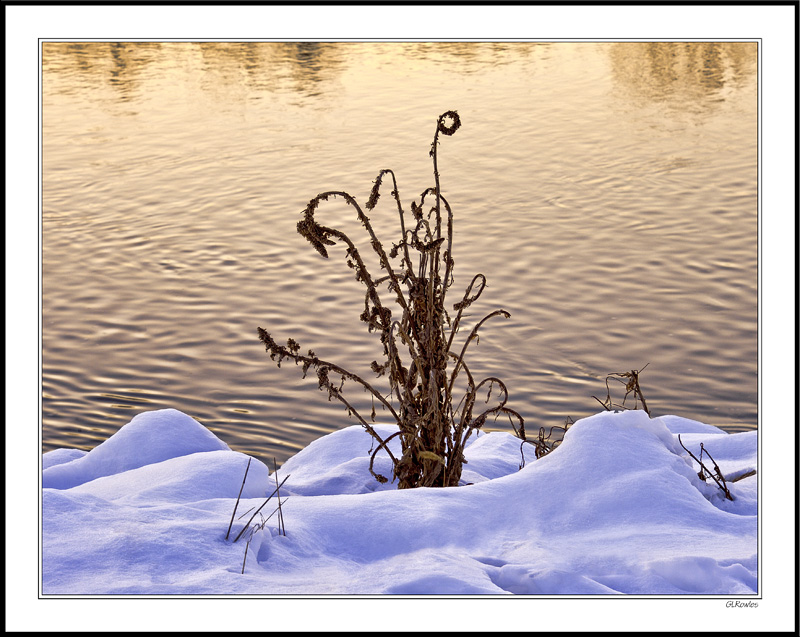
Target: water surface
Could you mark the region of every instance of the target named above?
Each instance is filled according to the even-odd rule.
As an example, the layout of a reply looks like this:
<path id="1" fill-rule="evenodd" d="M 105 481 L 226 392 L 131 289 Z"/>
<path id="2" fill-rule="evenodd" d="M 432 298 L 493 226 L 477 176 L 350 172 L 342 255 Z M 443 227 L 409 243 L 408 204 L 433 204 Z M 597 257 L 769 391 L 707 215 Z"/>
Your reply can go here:
<path id="1" fill-rule="evenodd" d="M 309 198 L 327 189 L 345 190 L 364 203 L 379 169 L 393 168 L 406 209 L 433 181 L 429 152 L 437 116 L 457 109 L 463 127 L 439 146 L 440 185 L 455 213 L 453 303 L 474 274 L 482 271 L 489 283 L 466 326 L 499 307 L 512 315 L 487 324 L 470 360 L 473 374 L 501 376 L 531 432 L 597 412 L 606 393 L 606 374 L 644 368 L 641 385 L 653 414 L 677 414 L 737 431 L 757 428 L 757 221 L 757 49 L 755 43 L 44 43 L 42 47 L 42 157 L 42 449 L 94 447 L 142 410 L 173 407 L 191 414 L 235 449 L 281 462 L 319 436 L 356 422 L 289 364 L 277 369 L 255 334 L 259 325 L 281 340 L 292 337 L 321 356 L 370 378 L 369 363 L 380 355 L 380 343 L 358 322 L 364 295 L 338 248 L 324 261 L 294 229 Z M 319 210 L 319 219 L 360 239 L 364 234 L 351 210 L 334 203 Z M 372 216 L 386 245 L 397 240 L 397 221 L 388 195 Z M 612 384 L 620 401 L 624 387 Z"/>

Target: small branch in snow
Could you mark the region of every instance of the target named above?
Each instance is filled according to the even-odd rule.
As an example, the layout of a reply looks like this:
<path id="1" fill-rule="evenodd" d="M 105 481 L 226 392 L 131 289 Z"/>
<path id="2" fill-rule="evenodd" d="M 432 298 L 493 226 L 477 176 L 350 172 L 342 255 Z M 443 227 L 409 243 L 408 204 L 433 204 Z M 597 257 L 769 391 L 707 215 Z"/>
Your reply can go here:
<path id="1" fill-rule="evenodd" d="M 280 493 L 279 491 L 280 485 L 278 482 L 277 465 L 276 459 L 273 458 L 274 469 L 276 485 L 276 490 L 278 502 L 278 525 L 279 531 L 282 535 L 286 535 L 281 504 Z"/>
<path id="2" fill-rule="evenodd" d="M 751 469 L 744 472 L 739 475 L 731 474 L 725 479 L 729 482 L 733 483 L 752 476 L 757 474 L 755 469 Z"/>
<path id="3" fill-rule="evenodd" d="M 278 485 L 278 486 L 259 508 L 256 511 L 234 540 L 234 543 L 238 541 L 246 529 L 247 529 L 254 518 L 267 503 L 277 492 L 280 486 L 288 479 L 289 475 L 287 475 Z"/>
<path id="4" fill-rule="evenodd" d="M 685 451 L 699 464 L 701 468 L 697 475 L 702 480 L 705 482 L 707 477 L 712 478 L 720 489 L 724 492 L 727 499 L 733 501 L 734 499 L 730 492 L 718 466 L 709 452 L 704 447 L 703 443 L 700 443 L 701 454 L 699 459 L 690 451 L 686 447 L 682 442 L 679 433 L 678 438 L 679 442 Z M 704 453 L 709 457 L 714 467 L 714 472 L 712 472 L 706 467 L 702 461 L 702 457 Z"/>
<path id="5" fill-rule="evenodd" d="M 628 372 L 608 374 L 606 378 L 607 396 L 604 402 L 595 396 L 593 396 L 608 412 L 615 408 L 619 408 L 626 409 L 625 402 L 629 395 L 633 393 L 634 399 L 634 409 L 636 409 L 639 401 L 641 401 L 643 410 L 651 417 L 651 414 L 644 397 L 639 384 L 639 374 L 650 364 L 648 363 L 640 370 L 634 369 Z M 610 394 L 611 394 L 608 381 L 612 379 L 626 384 L 626 392 L 621 405 L 616 405 L 612 403 Z"/>
<path id="6" fill-rule="evenodd" d="M 227 533 L 226 534 L 225 539 L 228 539 L 235 515 L 241 496 L 246 479 L 249 469 L 252 458 L 249 458 L 243 480 L 235 505 L 231 518 Z"/>
<path id="7" fill-rule="evenodd" d="M 563 433 L 561 438 L 548 443 L 555 429 L 562 429 L 564 434 L 574 422 L 572 418 L 568 416 L 563 426 L 552 426 L 547 436 L 543 435 L 545 431 L 544 427 L 540 427 L 537 440 L 524 439 L 520 445 L 521 461 L 519 467 L 520 471 L 525 465 L 525 460 L 523 448 L 526 443 L 533 445 L 535 449 L 535 456 L 537 460 L 551 452 L 563 441 Z"/>

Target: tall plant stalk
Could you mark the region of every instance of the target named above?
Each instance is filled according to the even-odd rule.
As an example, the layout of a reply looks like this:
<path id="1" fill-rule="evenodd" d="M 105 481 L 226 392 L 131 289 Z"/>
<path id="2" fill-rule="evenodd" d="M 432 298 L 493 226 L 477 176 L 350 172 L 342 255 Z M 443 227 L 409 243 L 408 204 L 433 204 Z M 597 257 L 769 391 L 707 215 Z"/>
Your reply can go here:
<path id="1" fill-rule="evenodd" d="M 296 229 L 327 259 L 329 247 L 341 242 L 345 248 L 346 262 L 366 289 L 362 319 L 370 332 L 378 332 L 383 348 L 382 362 L 373 361 L 370 368 L 379 377 L 388 376 L 389 393 L 385 396 L 362 377 L 317 356 L 312 350 L 302 355 L 299 344 L 290 338 L 285 346 L 279 345 L 266 330 L 258 327 L 258 336 L 277 365 L 287 358 L 302 366 L 304 378 L 312 367 L 316 373 L 320 388 L 342 403 L 378 443 L 371 456 L 370 472 L 381 483 L 389 479 L 374 471 L 374 459 L 383 450 L 390 457 L 398 488 L 458 486 L 465 460 L 463 453 L 467 438 L 490 418 L 506 415 L 517 436 L 525 440 L 524 420 L 518 412 L 506 406 L 508 394 L 505 384 L 494 376 L 475 382 L 464 357 L 485 322 L 497 316 L 510 317 L 502 308 L 485 316 L 472 329 L 460 348 L 454 348 L 454 339 L 460 328 L 464 311 L 481 296 L 487 280 L 483 274 L 475 274 L 460 301 L 454 304 L 454 318 L 445 309 L 446 296 L 453 283 L 453 212 L 441 192 L 438 159 L 439 135 L 452 136 L 462 124 L 457 111 L 447 111 L 438 118 L 430 155 L 433 161 L 434 186 L 421 193 L 418 203 L 411 201 L 409 218 L 401 202 L 393 170 L 381 169 L 363 209 L 349 193 L 329 190 L 310 200 Z M 369 273 L 357 247 L 342 231 L 320 224 L 314 216 L 321 202 L 337 197 L 353 208 L 369 236 L 371 248 L 377 256 L 383 273 L 378 278 Z M 399 215 L 401 238 L 387 254 L 364 210 L 374 210 L 387 177 L 391 179 L 391 193 Z M 345 383 L 355 383 L 371 394 L 398 425 L 398 431 L 383 439 L 345 396 Z M 467 384 L 459 401 L 454 401 L 455 382 L 458 377 Z M 400 438 L 401 456 L 395 456 L 387 445 L 395 436 Z M 481 410 L 476 401 L 486 391 L 488 397 Z M 386 298 L 396 306 L 400 318 L 394 317 Z M 497 397 L 491 406 L 486 406 L 495 387 Z"/>

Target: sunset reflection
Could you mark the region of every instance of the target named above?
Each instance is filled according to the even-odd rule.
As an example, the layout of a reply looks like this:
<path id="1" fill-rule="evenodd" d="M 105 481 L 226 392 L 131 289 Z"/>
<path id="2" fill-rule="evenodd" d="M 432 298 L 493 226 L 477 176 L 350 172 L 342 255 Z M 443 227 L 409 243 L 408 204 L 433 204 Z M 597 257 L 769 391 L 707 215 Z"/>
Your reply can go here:
<path id="1" fill-rule="evenodd" d="M 629 99 L 652 101 L 668 101 L 679 107 L 683 106 L 713 108 L 714 101 L 727 86 L 740 86 L 757 71 L 757 44 L 752 42 L 625 42 L 612 44 L 608 49 L 614 81 Z"/>
<path id="2" fill-rule="evenodd" d="M 482 336 L 473 372 L 503 378 L 532 431 L 594 413 L 607 374 L 648 366 L 641 379 L 649 407 L 731 429 L 754 429 L 757 421 L 758 285 L 758 46 L 748 42 L 196 42 L 46 42 L 42 44 L 42 366 L 43 449 L 105 439 L 139 407 L 184 409 L 242 451 L 275 454 L 281 461 L 320 435 L 349 423 L 315 388 L 271 366 L 255 334 L 256 325 L 298 341 L 348 369 L 368 372 L 381 346 L 357 324 L 365 296 L 338 252 L 322 260 L 296 231 L 299 218 L 311 197 L 330 189 L 347 191 L 363 203 L 379 170 L 393 169 L 405 210 L 431 184 L 431 137 L 438 114 L 456 109 L 463 125 L 438 156 L 442 192 L 453 209 L 455 280 L 461 290 L 478 271 L 488 279 L 484 309 L 505 308 L 513 318 Z M 399 225 L 388 189 L 371 218 L 384 245 L 396 244 Z M 362 240 L 363 228 L 351 209 L 330 205 L 325 220 Z"/>

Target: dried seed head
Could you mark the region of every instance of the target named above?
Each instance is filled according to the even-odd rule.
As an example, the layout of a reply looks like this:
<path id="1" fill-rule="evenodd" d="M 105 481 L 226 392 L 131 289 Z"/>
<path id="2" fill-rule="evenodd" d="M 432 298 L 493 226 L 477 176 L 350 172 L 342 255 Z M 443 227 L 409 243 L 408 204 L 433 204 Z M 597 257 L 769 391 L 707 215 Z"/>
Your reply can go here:
<path id="1" fill-rule="evenodd" d="M 375 206 L 380 196 L 379 190 L 382 180 L 383 172 L 381 172 L 375 180 L 368 201 L 366 202 L 365 207 L 368 210 L 372 210 Z"/>
<path id="2" fill-rule="evenodd" d="M 287 342 L 287 348 L 289 352 L 295 355 L 299 353 L 300 346 L 293 338 L 289 338 Z"/>
<path id="3" fill-rule="evenodd" d="M 448 136 L 453 135 L 456 130 L 461 126 L 461 121 L 459 116 L 456 111 L 447 111 L 439 117 L 438 128 L 439 132 Z M 449 126 L 445 124 L 445 120 L 449 118 L 452 122 Z"/>

